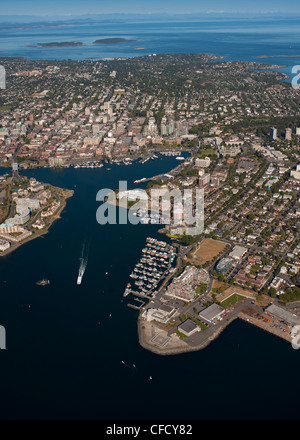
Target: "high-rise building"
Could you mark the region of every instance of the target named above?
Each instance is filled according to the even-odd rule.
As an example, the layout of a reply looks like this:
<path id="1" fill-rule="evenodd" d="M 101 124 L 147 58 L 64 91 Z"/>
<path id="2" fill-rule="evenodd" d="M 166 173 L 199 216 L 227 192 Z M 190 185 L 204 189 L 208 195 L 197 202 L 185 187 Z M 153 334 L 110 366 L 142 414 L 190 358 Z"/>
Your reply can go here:
<path id="1" fill-rule="evenodd" d="M 285 140 L 291 140 L 292 136 L 292 130 L 291 128 L 287 128 L 285 131 Z"/>
<path id="2" fill-rule="evenodd" d="M 150 117 L 148 123 L 148 133 L 151 134 L 156 134 L 157 132 L 157 128 L 156 121 L 154 117 Z"/>
<path id="3" fill-rule="evenodd" d="M 213 187 L 218 187 L 220 184 L 220 179 L 216 176 L 212 176 L 211 179 L 211 185 L 215 186 Z"/>
<path id="4" fill-rule="evenodd" d="M 166 136 L 167 134 L 167 125 L 166 127 L 167 121 L 167 119 L 164 115 L 161 120 L 161 134 L 162 136 Z"/>
<path id="5" fill-rule="evenodd" d="M 277 129 L 273 127 L 270 129 L 270 137 L 272 140 L 276 140 L 277 136 Z"/>
<path id="6" fill-rule="evenodd" d="M 206 186 L 210 183 L 210 175 L 211 174 L 207 173 L 205 174 L 200 177 L 199 178 L 199 184 L 200 188 L 204 188 Z"/>

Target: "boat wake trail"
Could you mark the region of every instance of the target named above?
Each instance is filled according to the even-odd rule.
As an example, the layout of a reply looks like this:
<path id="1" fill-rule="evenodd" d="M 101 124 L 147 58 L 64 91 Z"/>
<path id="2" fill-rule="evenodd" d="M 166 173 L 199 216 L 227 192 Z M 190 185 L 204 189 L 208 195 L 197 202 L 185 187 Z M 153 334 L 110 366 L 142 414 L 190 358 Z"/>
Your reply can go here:
<path id="1" fill-rule="evenodd" d="M 87 266 L 88 260 L 89 243 L 88 245 L 86 240 L 83 245 L 81 253 L 79 271 L 77 281 L 78 286 L 80 284 L 81 284 L 83 276 L 85 272 Z"/>
<path id="2" fill-rule="evenodd" d="M 129 369 L 134 373 L 138 372 L 137 371 L 137 369 L 135 365 L 133 364 L 132 366 L 123 361 L 121 361 L 122 364 Z"/>

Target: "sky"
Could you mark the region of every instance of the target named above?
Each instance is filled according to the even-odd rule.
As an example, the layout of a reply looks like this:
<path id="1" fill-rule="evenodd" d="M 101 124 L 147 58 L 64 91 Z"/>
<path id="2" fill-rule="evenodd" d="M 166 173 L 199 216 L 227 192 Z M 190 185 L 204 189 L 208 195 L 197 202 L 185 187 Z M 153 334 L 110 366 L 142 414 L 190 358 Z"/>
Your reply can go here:
<path id="1" fill-rule="evenodd" d="M 52 0 L 48 1 L 34 0 L 10 0 L 2 3 L 0 15 L 26 15 L 59 16 L 89 14 L 120 13 L 137 13 L 141 14 L 162 13 L 176 14 L 185 13 L 210 12 L 224 12 L 251 13 L 286 12 L 291 14 L 300 12 L 300 4 L 299 0 L 252 0 L 245 2 L 241 0 L 149 0 Z"/>

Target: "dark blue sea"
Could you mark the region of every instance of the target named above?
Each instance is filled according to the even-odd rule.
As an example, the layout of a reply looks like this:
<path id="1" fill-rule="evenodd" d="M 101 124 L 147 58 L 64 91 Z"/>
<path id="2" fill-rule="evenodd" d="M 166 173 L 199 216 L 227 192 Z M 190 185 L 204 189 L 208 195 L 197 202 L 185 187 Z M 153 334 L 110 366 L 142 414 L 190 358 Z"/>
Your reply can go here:
<path id="1" fill-rule="evenodd" d="M 129 57 L 153 54 L 180 53 L 207 53 L 225 57 L 229 60 L 258 61 L 288 66 L 281 71 L 291 73 L 291 67 L 300 63 L 299 57 L 300 53 L 300 18 L 296 16 L 284 17 L 279 15 L 271 17 L 264 16 L 253 18 L 206 18 L 191 21 L 124 21 L 116 23 L 103 23 L 91 22 L 87 24 L 73 24 L 67 23 L 63 26 L 42 27 L 17 24 L 11 26 L 0 24 L 0 56 L 18 57 L 23 56 L 33 60 L 45 59 L 50 60 L 57 60 L 70 59 L 76 60 Z M 86 45 L 78 47 L 27 47 L 35 46 L 39 43 L 61 42 L 80 41 Z M 116 44 L 100 45 L 92 44 L 97 39 L 118 37 L 136 41 Z M 271 58 L 259 58 L 266 55 Z"/>
<path id="2" fill-rule="evenodd" d="M 6 327 L 7 350 L 0 350 L 0 419 L 241 419 L 272 419 L 299 418 L 298 404 L 300 385 L 296 378 L 300 361 L 300 352 L 293 349 L 290 344 L 242 321 L 234 321 L 218 338 L 202 351 L 167 357 L 158 356 L 142 348 L 138 343 L 137 326 L 137 311 L 130 309 L 122 295 L 130 273 L 139 258 L 147 236 L 163 238 L 158 232 L 158 225 L 112 225 L 100 226 L 96 221 L 96 193 L 102 187 L 117 189 L 119 180 L 127 180 L 130 187 L 135 179 L 169 171 L 179 163 L 173 158 L 160 157 L 156 160 L 132 166 L 105 165 L 102 169 L 40 169 L 23 172 L 29 177 L 33 176 L 42 181 L 74 190 L 74 196 L 69 200 L 60 218 L 45 236 L 29 242 L 4 258 L 0 258 L 0 324 Z M 88 250 L 88 262 L 81 287 L 76 285 L 81 253 L 85 242 Z M 37 286 L 35 282 L 45 277 L 50 280 L 50 286 Z"/>

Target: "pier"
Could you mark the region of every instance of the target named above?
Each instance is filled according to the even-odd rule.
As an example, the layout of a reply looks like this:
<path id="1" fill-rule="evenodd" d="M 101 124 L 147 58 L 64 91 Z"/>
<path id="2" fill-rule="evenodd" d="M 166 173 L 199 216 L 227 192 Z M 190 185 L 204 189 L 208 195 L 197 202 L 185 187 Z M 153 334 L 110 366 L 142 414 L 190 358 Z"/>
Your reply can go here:
<path id="1" fill-rule="evenodd" d="M 172 264 L 176 255 L 176 251 L 173 246 L 165 242 L 149 237 L 146 240 L 146 245 L 142 250 L 141 257 L 133 269 L 132 273 L 129 276 L 133 279 L 127 285 L 123 295 L 125 297 L 131 294 L 144 300 L 152 300 L 156 296 L 158 289 L 158 285 L 173 271 Z M 137 298 L 133 298 L 137 301 L 145 304 L 145 302 Z"/>
<path id="2" fill-rule="evenodd" d="M 135 304 L 128 303 L 127 306 L 136 310 L 140 310 L 142 308 L 142 304 L 139 306 L 133 305 Z"/>
<path id="3" fill-rule="evenodd" d="M 134 304 L 128 303 L 127 306 L 136 310 L 140 310 L 146 303 L 146 302 L 141 300 L 141 299 L 135 297 L 134 300 L 140 303 L 140 305 L 139 306 Z"/>

